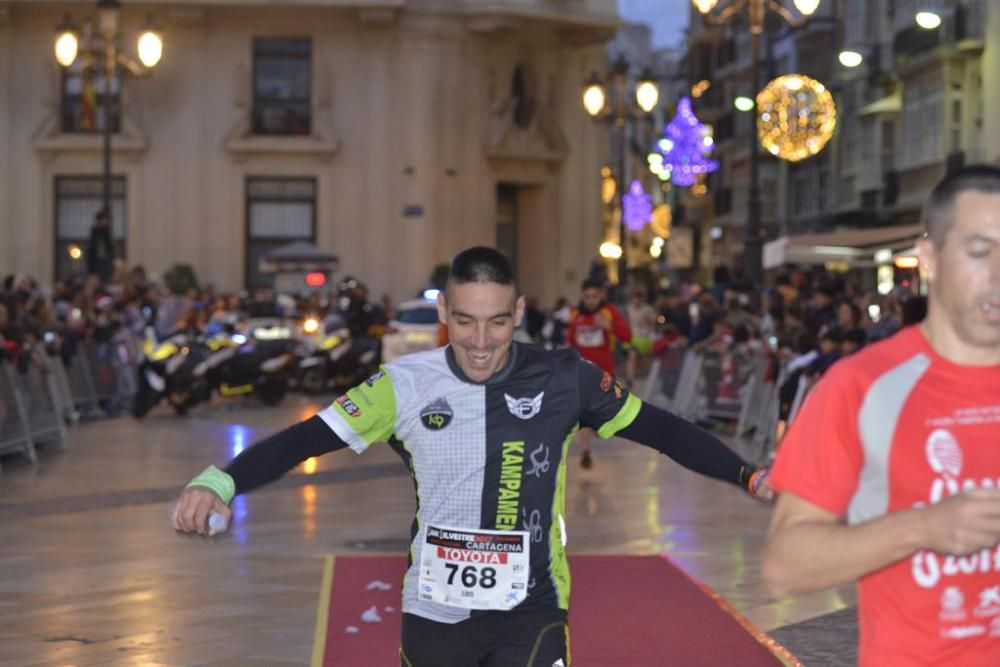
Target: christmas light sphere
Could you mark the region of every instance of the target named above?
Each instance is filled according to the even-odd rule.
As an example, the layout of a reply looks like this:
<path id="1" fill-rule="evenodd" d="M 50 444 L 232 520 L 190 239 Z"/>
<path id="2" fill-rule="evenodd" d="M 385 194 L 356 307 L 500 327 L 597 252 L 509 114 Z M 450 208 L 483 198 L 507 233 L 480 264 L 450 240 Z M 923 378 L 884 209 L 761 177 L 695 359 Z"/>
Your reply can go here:
<path id="1" fill-rule="evenodd" d="M 762 146 L 770 153 L 787 161 L 796 162 L 813 156 L 820 152 L 833 135 L 836 123 L 836 110 L 833 97 L 822 83 L 804 75 L 792 74 L 778 77 L 766 85 L 757 96 L 757 124 L 758 136 Z"/>

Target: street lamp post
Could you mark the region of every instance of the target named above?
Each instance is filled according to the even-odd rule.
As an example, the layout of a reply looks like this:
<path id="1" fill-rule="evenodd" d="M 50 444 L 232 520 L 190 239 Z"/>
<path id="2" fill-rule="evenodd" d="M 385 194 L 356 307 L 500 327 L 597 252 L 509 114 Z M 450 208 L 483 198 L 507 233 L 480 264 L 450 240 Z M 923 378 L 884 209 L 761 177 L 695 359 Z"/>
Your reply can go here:
<path id="1" fill-rule="evenodd" d="M 726 24 L 746 9 L 751 36 L 751 78 L 752 94 L 755 98 L 759 90 L 760 38 L 768 9 L 779 16 L 792 28 L 799 28 L 806 24 L 818 7 L 820 0 L 794 0 L 794 4 L 802 18 L 796 17 L 776 0 L 735 0 L 717 12 L 713 12 L 719 0 L 691 0 L 707 24 L 715 26 Z M 759 150 L 755 123 L 752 123 L 750 134 L 750 183 L 748 203 L 748 216 L 744 244 L 744 260 L 747 277 L 755 287 L 763 285 L 761 206 L 759 184 Z"/>
<path id="2" fill-rule="evenodd" d="M 121 0 L 96 0 L 96 25 L 87 23 L 82 33 L 68 15 L 56 26 L 55 55 L 58 64 L 66 70 L 81 58 L 84 72 L 99 72 L 103 74 L 102 87 L 99 98 L 102 138 L 102 209 L 111 217 L 111 196 L 112 82 L 118 74 L 128 73 L 137 76 L 144 76 L 152 72 L 162 56 L 162 37 L 149 16 L 137 42 L 138 62 L 119 51 Z"/>
<path id="3" fill-rule="evenodd" d="M 636 83 L 634 91 L 630 91 L 629 65 L 624 56 L 619 55 L 612 67 L 608 86 L 599 78 L 596 72 L 591 74 L 584 87 L 583 102 L 586 112 L 596 121 L 601 121 L 613 127 L 619 135 L 618 150 L 615 156 L 616 196 L 619 213 L 619 241 L 621 253 L 618 259 L 618 284 L 621 289 L 625 286 L 628 267 L 626 240 L 627 231 L 624 213 L 624 196 L 628 188 L 628 143 L 633 121 L 648 117 L 656 106 L 659 98 L 659 90 L 648 69 L 643 72 Z"/>

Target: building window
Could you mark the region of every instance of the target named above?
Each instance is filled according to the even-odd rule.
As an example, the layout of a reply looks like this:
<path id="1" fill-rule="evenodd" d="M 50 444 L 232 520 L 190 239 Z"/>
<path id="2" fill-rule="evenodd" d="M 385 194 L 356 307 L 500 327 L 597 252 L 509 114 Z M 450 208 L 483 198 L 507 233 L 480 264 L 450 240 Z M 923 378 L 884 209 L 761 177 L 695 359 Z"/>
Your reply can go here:
<path id="1" fill-rule="evenodd" d="M 105 108 L 104 89 L 104 76 L 100 74 L 89 75 L 84 73 L 83 66 L 78 62 L 62 72 L 61 131 L 68 133 L 93 133 L 103 131 L 104 125 L 103 112 Z M 110 82 L 110 106 L 108 110 L 111 126 L 111 131 L 116 133 L 120 131 L 120 96 L 121 92 L 120 79 L 114 76 Z"/>
<path id="2" fill-rule="evenodd" d="M 810 210 L 810 202 L 812 197 L 811 184 L 808 171 L 803 169 L 798 169 L 793 173 L 791 183 L 792 199 L 792 214 L 797 217 L 807 215 Z"/>
<path id="3" fill-rule="evenodd" d="M 254 134 L 277 135 L 308 135 L 311 131 L 311 42 L 307 39 L 276 39 L 256 38 L 253 43 L 253 130 Z"/>
<path id="4" fill-rule="evenodd" d="M 720 216 L 728 214 L 732 211 L 732 190 L 727 187 L 715 190 L 715 211 L 716 215 Z"/>
<path id="5" fill-rule="evenodd" d="M 845 120 L 841 125 L 842 130 L 841 137 L 843 153 L 842 162 L 842 171 L 847 172 L 853 172 L 857 169 L 858 163 L 858 154 L 859 150 L 857 133 L 858 135 L 860 120 L 852 114 L 848 114 L 848 109 L 844 109 L 844 116 Z"/>
<path id="6" fill-rule="evenodd" d="M 103 206 L 103 181 L 101 177 L 81 176 L 56 176 L 55 181 L 55 247 L 54 278 L 60 281 L 86 274 L 88 243 L 91 229 L 95 222 L 96 214 Z M 126 203 L 126 182 L 124 177 L 113 177 L 111 184 L 111 224 L 115 258 L 125 259 Z"/>
<path id="7" fill-rule="evenodd" d="M 943 116 L 945 100 L 942 81 L 936 76 L 925 81 L 923 98 L 922 157 L 925 162 L 935 162 L 941 160 L 944 156 L 941 139 L 944 132 Z"/>
<path id="8" fill-rule="evenodd" d="M 903 130 L 904 165 L 911 166 L 918 162 L 921 144 L 921 133 L 920 122 L 921 106 L 919 92 L 920 86 L 914 82 L 904 87 Z"/>
<path id="9" fill-rule="evenodd" d="M 273 178 L 251 177 L 247 179 L 247 235 L 246 258 L 246 285 L 251 288 L 273 286 L 273 274 L 261 271 L 260 260 L 267 252 L 296 241 L 315 242 L 316 182 L 314 178 Z"/>

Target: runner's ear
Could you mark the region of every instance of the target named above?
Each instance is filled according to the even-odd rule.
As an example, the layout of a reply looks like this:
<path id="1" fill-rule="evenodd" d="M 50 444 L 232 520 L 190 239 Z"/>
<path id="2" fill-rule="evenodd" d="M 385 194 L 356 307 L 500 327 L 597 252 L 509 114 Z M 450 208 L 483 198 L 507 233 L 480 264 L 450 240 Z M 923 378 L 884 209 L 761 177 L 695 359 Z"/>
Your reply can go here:
<path id="1" fill-rule="evenodd" d="M 443 324 L 447 324 L 447 309 L 446 290 L 441 290 L 437 296 L 437 306 L 439 323 Z"/>
<path id="2" fill-rule="evenodd" d="M 521 325 L 525 309 L 525 300 L 523 296 L 518 296 L 515 303 L 514 322 L 515 328 Z"/>

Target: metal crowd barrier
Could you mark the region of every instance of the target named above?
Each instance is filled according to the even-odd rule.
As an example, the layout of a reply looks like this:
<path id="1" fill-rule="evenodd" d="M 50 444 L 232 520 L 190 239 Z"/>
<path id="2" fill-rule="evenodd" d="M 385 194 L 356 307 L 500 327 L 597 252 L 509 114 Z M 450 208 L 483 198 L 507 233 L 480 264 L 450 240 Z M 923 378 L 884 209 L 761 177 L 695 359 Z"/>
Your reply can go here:
<path id="1" fill-rule="evenodd" d="M 37 459 L 24 406 L 21 395 L 17 388 L 14 368 L 7 361 L 0 361 L 0 454 L 22 453 L 34 463 Z"/>
<path id="2" fill-rule="evenodd" d="M 792 422 L 798 414 L 807 396 L 814 386 L 815 382 L 811 380 L 803 373 L 799 378 L 795 395 L 790 407 L 786 425 L 790 426 Z"/>
<path id="3" fill-rule="evenodd" d="M 138 342 L 127 332 L 123 331 L 108 342 L 82 341 L 65 364 L 60 356 L 49 355 L 41 348 L 27 349 L 17 367 L 6 361 L 0 363 L 0 455 L 21 453 L 33 463 L 37 462 L 36 445 L 51 444 L 64 448 L 69 444 L 67 425 L 75 423 L 81 418 L 112 414 L 126 405 L 136 390 L 135 372 L 141 357 Z"/>
<path id="4" fill-rule="evenodd" d="M 67 446 L 68 440 L 65 422 L 62 417 L 64 412 L 57 390 L 52 368 L 59 366 L 59 360 L 49 356 L 41 350 L 34 350 L 24 372 L 15 373 L 16 387 L 22 397 L 31 438 L 34 444 L 56 443 L 61 447 Z"/>
<path id="5" fill-rule="evenodd" d="M 695 350 L 669 349 L 654 359 L 642 393 L 643 399 L 664 407 L 679 416 L 697 423 L 720 420 L 722 424 L 733 425 L 733 435 L 748 439 L 754 458 L 764 463 L 773 452 L 778 421 L 780 374 L 771 371 L 774 362 L 768 354 L 738 345 L 727 349 Z"/>
<path id="6" fill-rule="evenodd" d="M 59 365 L 59 359 L 53 360 L 40 350 L 25 351 L 27 358 L 16 367 L 6 362 L 0 364 L 3 368 L 0 385 L 0 454 L 23 453 L 33 464 L 37 462 L 36 445 L 54 443 L 61 448 L 68 446 L 68 437 L 53 369 Z"/>
<path id="7" fill-rule="evenodd" d="M 98 343 L 92 340 L 86 340 L 80 343 L 74 355 L 68 361 L 66 370 L 68 384 L 76 416 L 87 418 L 114 414 L 125 408 L 136 390 L 135 370 L 138 366 L 141 354 L 138 343 L 133 336 L 123 330 L 110 341 Z"/>

